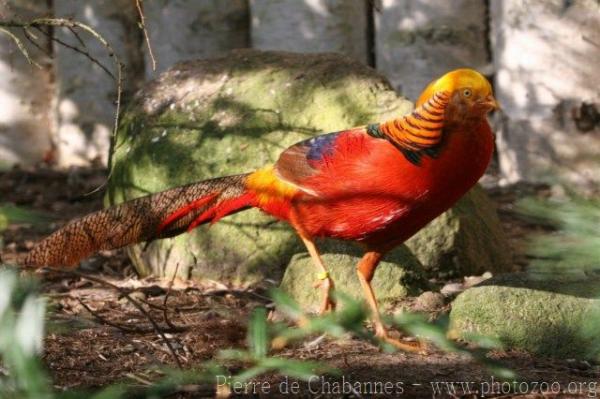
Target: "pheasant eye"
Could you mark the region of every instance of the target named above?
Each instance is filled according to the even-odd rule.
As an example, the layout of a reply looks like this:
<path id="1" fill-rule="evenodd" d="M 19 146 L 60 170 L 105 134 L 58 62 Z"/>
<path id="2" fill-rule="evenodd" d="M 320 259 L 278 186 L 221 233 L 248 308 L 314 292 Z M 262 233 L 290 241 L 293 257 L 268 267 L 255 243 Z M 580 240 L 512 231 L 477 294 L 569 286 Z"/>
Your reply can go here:
<path id="1" fill-rule="evenodd" d="M 470 97 L 472 94 L 472 90 L 470 89 L 464 89 L 463 92 L 463 96 L 466 97 Z"/>

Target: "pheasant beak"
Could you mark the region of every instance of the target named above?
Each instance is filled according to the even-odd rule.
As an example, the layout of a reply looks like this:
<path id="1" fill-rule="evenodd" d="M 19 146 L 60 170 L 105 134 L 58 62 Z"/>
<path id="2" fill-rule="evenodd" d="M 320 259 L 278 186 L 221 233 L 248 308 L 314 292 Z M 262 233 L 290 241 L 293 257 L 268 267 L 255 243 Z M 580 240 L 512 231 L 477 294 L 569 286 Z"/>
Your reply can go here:
<path id="1" fill-rule="evenodd" d="M 486 111 L 498 110 L 501 108 L 500 105 L 496 99 L 491 94 L 486 97 L 480 101 L 481 106 L 486 109 Z"/>

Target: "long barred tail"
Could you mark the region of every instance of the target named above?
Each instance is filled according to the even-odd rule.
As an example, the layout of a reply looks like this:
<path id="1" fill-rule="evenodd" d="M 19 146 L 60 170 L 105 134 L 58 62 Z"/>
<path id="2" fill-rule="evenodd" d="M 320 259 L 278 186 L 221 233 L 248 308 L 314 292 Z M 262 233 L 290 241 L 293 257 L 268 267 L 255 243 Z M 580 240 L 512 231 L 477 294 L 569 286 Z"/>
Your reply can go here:
<path id="1" fill-rule="evenodd" d="M 72 221 L 37 244 L 22 262 L 25 267 L 74 267 L 81 260 L 100 250 L 119 248 L 130 244 L 177 235 L 209 221 L 214 222 L 222 217 L 253 205 L 253 195 L 247 191 L 244 183 L 247 174 L 219 178 L 198 182 L 142 197 L 93 213 Z"/>

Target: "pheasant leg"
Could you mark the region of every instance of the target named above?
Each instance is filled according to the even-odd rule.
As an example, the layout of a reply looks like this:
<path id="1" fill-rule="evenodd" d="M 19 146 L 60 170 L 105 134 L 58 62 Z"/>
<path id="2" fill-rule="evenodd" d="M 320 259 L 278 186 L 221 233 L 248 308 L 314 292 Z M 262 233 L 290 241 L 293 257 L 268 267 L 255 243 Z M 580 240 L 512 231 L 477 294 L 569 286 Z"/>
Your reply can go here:
<path id="1" fill-rule="evenodd" d="M 364 294 L 372 313 L 372 319 L 377 337 L 397 348 L 404 351 L 421 353 L 425 353 L 425 345 L 417 341 L 407 341 L 390 337 L 382 322 L 378 306 L 371 284 L 374 272 L 382 257 L 381 253 L 373 251 L 365 254 L 357 266 L 357 272 L 359 280 L 364 292 Z"/>
<path id="2" fill-rule="evenodd" d="M 318 279 L 314 286 L 316 288 L 320 287 L 323 292 L 323 296 L 319 310 L 319 315 L 326 313 L 326 312 L 335 310 L 336 304 L 332 296 L 334 286 L 333 281 L 330 277 L 328 272 L 323 263 L 320 255 L 313 241 L 307 238 L 301 237 L 318 271 L 317 275 Z"/>

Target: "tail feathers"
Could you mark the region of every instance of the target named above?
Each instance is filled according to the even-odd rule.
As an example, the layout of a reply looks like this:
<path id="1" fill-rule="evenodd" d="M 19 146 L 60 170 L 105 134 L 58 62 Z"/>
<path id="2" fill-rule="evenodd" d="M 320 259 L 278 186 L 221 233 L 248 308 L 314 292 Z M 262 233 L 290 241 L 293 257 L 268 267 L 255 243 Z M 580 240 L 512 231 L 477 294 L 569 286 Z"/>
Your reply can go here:
<path id="1" fill-rule="evenodd" d="M 159 235 L 170 225 L 176 221 L 196 210 L 202 208 L 207 205 L 220 194 L 216 192 L 200 198 L 190 203 L 185 205 L 168 216 L 159 226 L 157 230 L 157 235 Z"/>
<path id="2" fill-rule="evenodd" d="M 245 190 L 245 174 L 208 180 L 191 184 L 135 199 L 113 207 L 93 213 L 72 221 L 37 244 L 22 262 L 24 266 L 35 267 L 73 267 L 83 259 L 100 250 L 113 249 L 139 242 L 178 235 L 208 221 L 216 221 L 222 217 L 253 205 L 253 196 Z"/>

